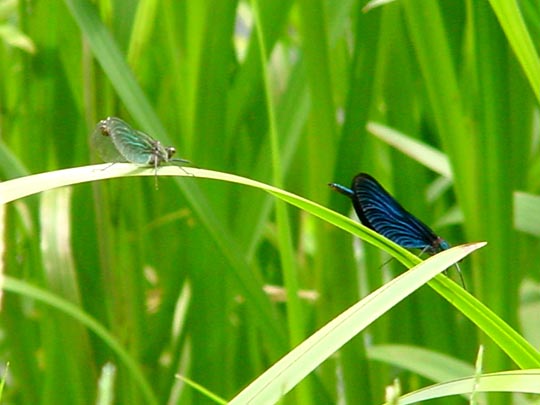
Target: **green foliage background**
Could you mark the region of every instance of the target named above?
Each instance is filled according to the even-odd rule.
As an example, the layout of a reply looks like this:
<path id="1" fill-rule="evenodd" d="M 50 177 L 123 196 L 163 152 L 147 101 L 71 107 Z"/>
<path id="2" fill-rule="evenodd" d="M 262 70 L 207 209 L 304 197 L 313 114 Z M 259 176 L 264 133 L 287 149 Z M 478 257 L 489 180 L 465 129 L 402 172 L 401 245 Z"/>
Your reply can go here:
<path id="1" fill-rule="evenodd" d="M 514 196 L 514 191 L 539 192 L 538 101 L 540 94 L 540 63 L 537 52 L 540 24 L 539 4 L 533 0 L 513 1 L 394 1 L 364 12 L 365 2 L 308 0 L 236 1 L 106 0 L 24 1 L 2 0 L 0 6 L 0 175 L 5 179 L 97 161 L 88 147 L 88 135 L 100 119 L 115 114 L 166 143 L 199 167 L 233 173 L 281 187 L 347 214 L 351 203 L 325 186 L 334 180 L 346 185 L 360 170 L 373 174 L 407 207 L 453 244 L 486 239 L 488 247 L 461 264 L 472 293 L 538 347 L 538 221 L 530 195 Z M 121 343 L 139 368 L 158 403 L 206 403 L 210 400 L 174 377 L 179 372 L 227 400 L 308 335 L 402 269 L 396 265 L 381 266 L 387 257 L 358 243 L 348 234 L 297 209 L 286 208 L 269 195 L 233 184 L 185 177 L 174 180 L 161 177 L 158 192 L 149 178 L 127 178 L 47 192 L 2 207 L 2 268 L 5 273 L 67 299 L 93 317 Z M 515 368 L 504 354 L 449 304 L 427 288 L 419 291 L 342 349 L 285 399 L 285 403 L 381 403 L 385 386 L 398 376 L 405 392 L 427 385 L 429 380 L 405 370 L 417 360 L 407 347 L 394 356 L 401 368 L 373 359 L 380 344 L 412 345 L 474 363 L 479 344 L 485 344 L 484 371 Z M 110 345 L 65 314 L 18 294 L 7 293 L 3 299 L 0 359 L 11 363 L 4 396 L 9 403 L 84 404 L 95 401 L 99 375 L 106 362 L 117 365 L 114 393 L 117 403 L 148 403 L 140 384 L 112 352 Z M 445 176 L 443 159 L 432 162 L 433 171 L 420 164 L 422 152 L 415 148 L 406 156 L 367 130 L 368 121 L 379 122 L 444 152 L 453 170 Z M 263 286 L 287 286 L 287 305 L 277 295 L 263 292 Z M 508 403 L 508 396 L 491 396 L 492 403 Z M 261 63 L 260 34 L 267 64 Z M 309 298 L 294 299 L 298 288 Z"/>

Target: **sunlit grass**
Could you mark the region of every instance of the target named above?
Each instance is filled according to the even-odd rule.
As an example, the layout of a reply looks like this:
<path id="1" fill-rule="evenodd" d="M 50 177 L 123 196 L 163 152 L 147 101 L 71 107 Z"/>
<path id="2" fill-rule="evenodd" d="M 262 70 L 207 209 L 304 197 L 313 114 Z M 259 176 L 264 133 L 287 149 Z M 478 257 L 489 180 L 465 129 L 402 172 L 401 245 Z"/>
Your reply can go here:
<path id="1" fill-rule="evenodd" d="M 484 343 L 483 373 L 537 367 L 535 343 L 538 268 L 535 196 L 539 191 L 537 134 L 539 57 L 534 42 L 540 23 L 532 0 L 510 5 L 503 2 L 371 2 L 372 10 L 361 12 L 368 2 L 274 1 L 151 1 L 127 2 L 67 0 L 53 8 L 47 2 L 0 1 L 0 179 L 21 179 L 0 184 L 0 270 L 7 276 L 2 304 L 0 361 L 10 366 L 1 397 L 10 403 L 77 404 L 98 403 L 198 403 L 208 401 L 208 392 L 229 400 L 323 326 L 404 270 L 398 263 L 383 266 L 385 250 L 410 267 L 418 260 L 339 214 L 351 213 L 350 201 L 327 188 L 329 181 L 347 184 L 360 171 L 371 173 L 403 204 L 454 245 L 486 240 L 489 244 L 460 263 L 473 299 L 442 275 L 403 300 L 309 374 L 307 385 L 284 396 L 283 403 L 383 403 L 386 388 L 397 376 L 401 392 L 412 399 L 442 391 L 431 382 L 442 382 L 445 395 L 465 391 L 454 375 L 436 373 L 454 364 L 474 366 L 479 346 Z M 171 166 L 159 168 L 159 191 L 154 188 L 154 170 L 119 164 L 96 172 L 98 159 L 88 146 L 88 137 L 98 120 L 115 115 L 179 151 L 178 155 L 193 162 L 192 177 Z M 533 392 L 540 384 L 533 369 L 502 375 L 509 391 Z M 284 287 L 285 302 L 274 301 L 264 292 L 267 285 Z M 489 403 L 510 404 L 510 394 L 486 397 Z M 305 289 L 317 294 L 315 301 L 294 298 Z M 412 353 L 421 353 L 427 367 L 415 368 Z M 471 385 L 487 388 L 495 376 Z M 441 403 L 462 403 L 463 399 L 445 397 Z M 194 385 L 177 380 L 177 374 L 187 377 Z"/>

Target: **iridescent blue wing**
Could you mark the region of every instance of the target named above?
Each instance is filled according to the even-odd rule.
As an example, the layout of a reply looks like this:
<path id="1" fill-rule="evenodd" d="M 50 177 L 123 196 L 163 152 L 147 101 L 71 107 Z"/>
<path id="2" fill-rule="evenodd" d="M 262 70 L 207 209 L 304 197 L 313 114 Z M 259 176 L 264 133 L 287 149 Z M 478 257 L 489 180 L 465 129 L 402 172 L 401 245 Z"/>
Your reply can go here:
<path id="1" fill-rule="evenodd" d="M 328 184 L 331 188 L 349 197 L 362 224 L 405 248 L 419 248 L 431 255 L 450 248 L 450 244 L 436 234 L 426 225 L 406 210 L 372 177 L 365 173 L 361 173 L 354 178 L 350 189 L 336 183 Z M 465 281 L 459 267 L 456 262 L 456 267 L 461 280 L 462 286 L 466 289 Z"/>
<path id="2" fill-rule="evenodd" d="M 352 202 L 360 221 L 366 226 L 405 248 L 419 248 L 434 254 L 449 245 L 434 233 L 430 228 L 406 210 L 370 175 L 362 173 L 353 178 L 351 189 L 353 193 Z"/>

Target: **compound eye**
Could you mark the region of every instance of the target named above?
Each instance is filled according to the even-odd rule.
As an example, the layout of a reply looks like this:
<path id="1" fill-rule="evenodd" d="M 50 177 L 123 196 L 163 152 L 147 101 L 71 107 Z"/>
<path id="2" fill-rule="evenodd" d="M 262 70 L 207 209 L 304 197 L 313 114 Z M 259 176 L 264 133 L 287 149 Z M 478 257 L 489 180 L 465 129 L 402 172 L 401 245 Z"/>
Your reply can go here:
<path id="1" fill-rule="evenodd" d="M 167 158 L 169 159 L 176 153 L 176 149 L 173 147 L 168 147 L 166 148 L 167 154 Z"/>
<path id="2" fill-rule="evenodd" d="M 99 130 L 103 136 L 110 136 L 109 132 L 109 128 L 108 121 L 106 120 L 101 120 L 97 126 Z"/>

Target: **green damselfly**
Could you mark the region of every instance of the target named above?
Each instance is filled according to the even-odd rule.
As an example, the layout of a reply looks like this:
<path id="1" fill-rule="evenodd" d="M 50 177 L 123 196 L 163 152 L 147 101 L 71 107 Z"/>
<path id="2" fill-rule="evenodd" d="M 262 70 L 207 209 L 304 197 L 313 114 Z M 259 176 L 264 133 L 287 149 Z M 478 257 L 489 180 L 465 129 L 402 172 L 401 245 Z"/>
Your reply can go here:
<path id="1" fill-rule="evenodd" d="M 98 123 L 91 137 L 91 143 L 101 157 L 105 162 L 114 163 L 126 162 L 141 165 L 154 167 L 155 171 L 155 180 L 157 189 L 157 171 L 159 166 L 163 164 L 170 164 L 180 166 L 191 163 L 187 160 L 173 157 L 176 152 L 175 148 L 171 146 L 165 147 L 161 143 L 142 131 L 136 130 L 120 118 L 114 117 L 108 117 Z"/>

